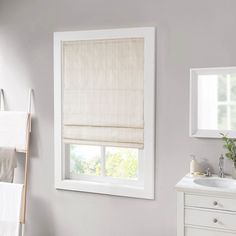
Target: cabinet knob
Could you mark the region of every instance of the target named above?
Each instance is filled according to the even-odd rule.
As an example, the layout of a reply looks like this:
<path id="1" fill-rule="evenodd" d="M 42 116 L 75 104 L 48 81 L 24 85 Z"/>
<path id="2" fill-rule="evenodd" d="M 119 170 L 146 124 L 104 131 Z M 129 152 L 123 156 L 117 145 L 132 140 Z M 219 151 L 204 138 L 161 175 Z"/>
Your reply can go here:
<path id="1" fill-rule="evenodd" d="M 218 221 L 215 217 L 213 220 L 214 223 L 217 223 Z"/>
<path id="2" fill-rule="evenodd" d="M 218 204 L 217 200 L 216 202 L 215 200 L 213 203 L 214 206 L 217 206 Z"/>

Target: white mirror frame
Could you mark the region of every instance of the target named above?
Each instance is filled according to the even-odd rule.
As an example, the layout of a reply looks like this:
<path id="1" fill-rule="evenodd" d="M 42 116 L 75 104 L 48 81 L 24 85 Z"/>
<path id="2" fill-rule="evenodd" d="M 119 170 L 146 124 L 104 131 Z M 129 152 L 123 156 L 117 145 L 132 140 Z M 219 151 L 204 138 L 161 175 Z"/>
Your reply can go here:
<path id="1" fill-rule="evenodd" d="M 215 74 L 219 74 L 232 73 L 232 72 L 236 73 L 236 67 L 221 67 L 217 68 L 194 68 L 190 69 L 190 110 L 189 125 L 190 125 L 189 129 L 189 133 L 190 137 L 203 138 L 221 138 L 220 132 L 221 133 L 226 133 L 228 137 L 232 138 L 236 138 L 236 131 L 224 130 L 216 130 L 198 129 L 198 91 L 197 80 L 199 75 Z"/>

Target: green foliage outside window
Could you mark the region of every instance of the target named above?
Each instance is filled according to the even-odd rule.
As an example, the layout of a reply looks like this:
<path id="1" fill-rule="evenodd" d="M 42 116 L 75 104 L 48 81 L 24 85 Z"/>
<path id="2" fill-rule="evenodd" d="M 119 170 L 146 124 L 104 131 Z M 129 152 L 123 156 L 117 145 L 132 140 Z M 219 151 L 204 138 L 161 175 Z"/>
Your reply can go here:
<path id="1" fill-rule="evenodd" d="M 119 150 L 118 148 L 119 152 L 113 153 L 108 151 L 106 157 L 106 175 L 108 176 L 124 178 L 137 178 L 138 163 L 138 159 L 134 152 L 131 151 L 127 149 Z"/>
<path id="2" fill-rule="evenodd" d="M 106 147 L 105 168 L 105 175 L 107 176 L 121 178 L 130 178 L 134 179 L 137 178 L 138 172 L 138 151 L 127 148 L 112 148 Z M 71 145 L 71 150 L 70 154 L 71 162 L 71 172 L 79 174 L 92 175 L 101 176 L 101 172 L 102 166 L 101 157 L 98 155 L 89 156 L 89 158 L 76 154 L 76 145 Z"/>
<path id="3" fill-rule="evenodd" d="M 98 176 L 101 175 L 101 161 L 99 156 L 94 156 L 93 158 L 89 158 L 89 160 L 87 160 L 80 156 L 76 155 L 76 153 L 74 152 L 72 152 L 70 157 L 71 159 L 71 171 L 75 173 L 82 174 L 90 175 L 94 175 Z"/>

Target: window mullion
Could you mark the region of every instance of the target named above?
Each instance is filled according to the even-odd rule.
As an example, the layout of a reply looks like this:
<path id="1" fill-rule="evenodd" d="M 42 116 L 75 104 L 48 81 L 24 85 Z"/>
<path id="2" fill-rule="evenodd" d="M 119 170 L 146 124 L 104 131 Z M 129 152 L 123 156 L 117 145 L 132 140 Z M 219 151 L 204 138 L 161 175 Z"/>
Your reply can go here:
<path id="1" fill-rule="evenodd" d="M 105 146 L 101 146 L 101 175 L 104 176 L 105 176 Z"/>

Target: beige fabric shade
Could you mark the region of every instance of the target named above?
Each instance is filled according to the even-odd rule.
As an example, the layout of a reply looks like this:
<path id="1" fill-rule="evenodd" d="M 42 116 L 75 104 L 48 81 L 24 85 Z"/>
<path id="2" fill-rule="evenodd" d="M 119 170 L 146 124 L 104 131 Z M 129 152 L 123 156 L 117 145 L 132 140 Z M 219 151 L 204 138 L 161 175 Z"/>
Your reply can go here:
<path id="1" fill-rule="evenodd" d="M 65 143 L 91 144 L 96 145 L 118 146 L 143 148 L 144 142 L 144 66 L 144 38 L 128 38 L 126 39 L 115 39 L 72 41 L 63 42 L 62 60 L 63 66 L 63 127 L 63 138 Z"/>

